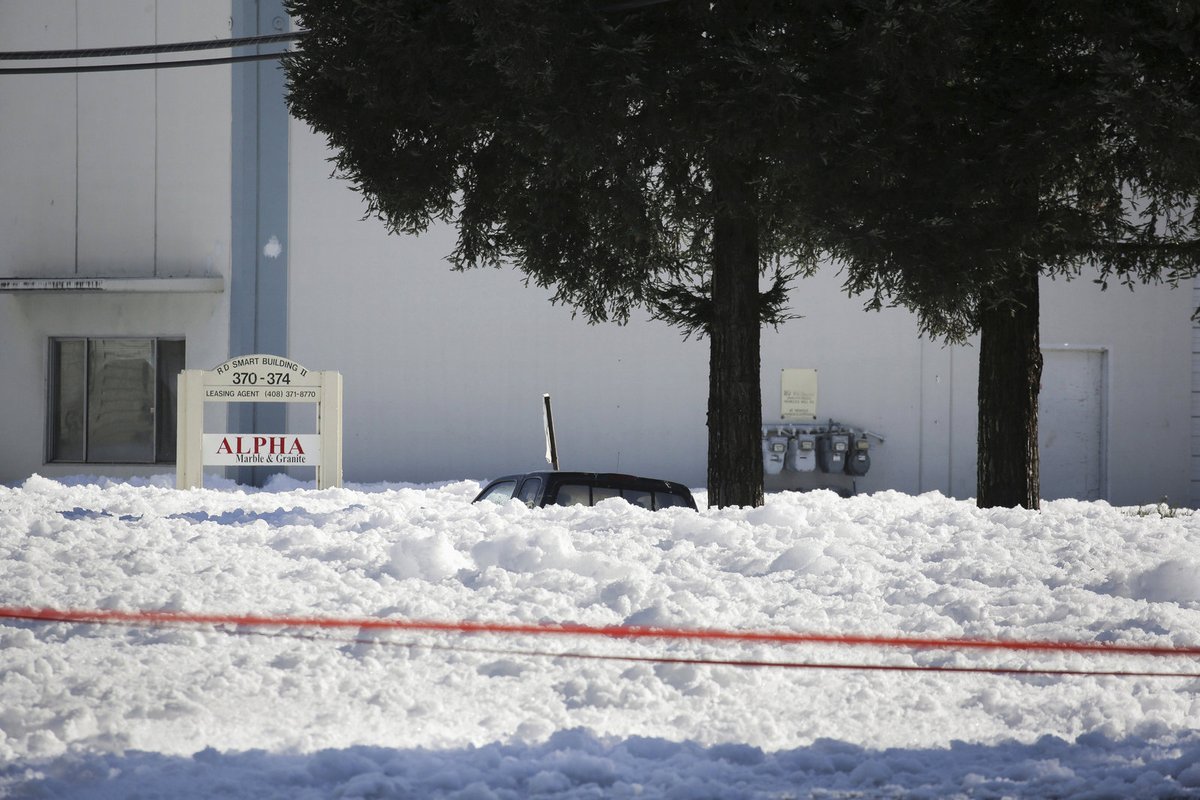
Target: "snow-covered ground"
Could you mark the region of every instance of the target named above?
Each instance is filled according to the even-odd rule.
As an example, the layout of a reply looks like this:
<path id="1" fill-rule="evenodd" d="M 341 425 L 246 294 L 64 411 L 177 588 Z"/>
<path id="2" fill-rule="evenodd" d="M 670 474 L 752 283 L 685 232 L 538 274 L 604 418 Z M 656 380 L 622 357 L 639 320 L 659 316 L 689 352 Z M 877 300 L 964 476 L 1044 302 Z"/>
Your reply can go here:
<path id="1" fill-rule="evenodd" d="M 955 797 L 1200 798 L 1200 679 L 811 669 L 654 662 L 653 658 L 1200 673 L 1200 658 L 726 643 L 342 629 L 97 625 L 0 619 L 0 796 L 52 798 L 646 798 Z M 19 487 L 0 488 L 0 606 L 14 607 L 596 625 L 1124 643 L 1165 647 L 1200 647 L 1200 514 L 1058 500 L 1039 511 L 987 510 L 935 494 L 913 497 L 890 492 L 844 500 L 828 492 L 773 495 L 761 509 L 648 512 L 613 500 L 594 509 L 472 505 L 474 480 L 433 486 L 372 485 L 320 491 L 284 479 L 259 492 L 224 483 L 206 490 L 176 491 L 170 477 L 131 483 L 81 478 L 59 482 L 35 476 Z"/>

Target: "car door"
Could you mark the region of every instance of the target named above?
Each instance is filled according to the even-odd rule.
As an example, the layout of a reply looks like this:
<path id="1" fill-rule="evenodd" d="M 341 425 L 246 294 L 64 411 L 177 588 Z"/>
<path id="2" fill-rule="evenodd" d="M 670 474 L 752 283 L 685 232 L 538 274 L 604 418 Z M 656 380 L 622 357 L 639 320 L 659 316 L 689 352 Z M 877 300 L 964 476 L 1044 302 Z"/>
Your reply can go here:
<path id="1" fill-rule="evenodd" d="M 533 508 L 540 505 L 543 483 L 542 477 L 536 476 L 529 476 L 523 481 L 519 490 L 516 495 L 517 499 L 525 503 L 528 507 Z"/>

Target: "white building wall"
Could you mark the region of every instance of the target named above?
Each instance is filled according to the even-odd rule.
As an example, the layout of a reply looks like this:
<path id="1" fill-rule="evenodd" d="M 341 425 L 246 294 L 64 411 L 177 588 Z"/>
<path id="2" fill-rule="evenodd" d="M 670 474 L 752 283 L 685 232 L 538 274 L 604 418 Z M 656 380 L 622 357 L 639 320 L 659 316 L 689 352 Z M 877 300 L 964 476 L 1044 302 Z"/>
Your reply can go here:
<path id="1" fill-rule="evenodd" d="M 76 240 L 77 270 L 81 275 L 142 276 L 153 270 L 155 249 L 156 117 L 156 70 L 82 74 L 76 77 L 77 139 L 77 217 Z M 131 41 L 155 41 L 154 6 L 141 0 L 111 0 L 103 3 L 84 3 L 77 7 L 76 46 L 81 48 L 121 46 Z"/>
<path id="2" fill-rule="evenodd" d="M 684 339 L 664 323 L 639 320 L 629 326 L 591 325 L 548 303 L 549 291 L 523 286 L 521 273 L 508 270 L 455 273 L 444 262 L 453 245 L 453 232 L 439 227 L 420 237 L 387 236 L 381 223 L 362 219 L 365 205 L 345 184 L 331 180 L 321 139 L 294 121 L 291 133 L 291 356 L 311 368 L 340 370 L 346 381 L 346 478 L 355 481 L 483 478 L 544 465 L 540 396 L 552 394 L 563 467 L 662 474 L 701 487 L 705 480 L 707 342 Z M 887 440 L 872 450 L 872 471 L 857 483 L 859 490 L 935 491 L 970 498 L 975 490 L 977 360 L 974 346 L 954 347 L 919 339 L 914 317 L 896 309 L 865 313 L 860 300 L 845 297 L 834 269 L 798 283 L 792 295 L 793 311 L 803 318 L 763 331 L 763 419 L 779 419 L 779 371 L 794 366 L 819 370 L 819 415 L 878 432 Z M 1103 293 L 1089 280 L 1043 283 L 1043 344 L 1048 347 L 1089 346 L 1104 349 L 1109 363 L 1106 497 L 1121 504 L 1187 496 L 1190 422 L 1190 309 L 1188 293 L 1157 286 Z M 1044 473 L 1043 485 L 1053 491 L 1057 476 Z"/>
<path id="3" fill-rule="evenodd" d="M 298 123 L 292 123 L 290 331 L 291 357 L 311 368 L 340 370 L 345 380 L 345 464 L 347 480 L 434 480 L 491 475 L 545 465 L 540 401 L 544 392 L 552 394 L 562 467 L 675 473 L 695 484 L 704 476 L 705 438 L 693 435 L 705 420 L 707 348 L 702 342 L 687 342 L 663 324 L 588 326 L 567 308 L 550 306 L 547 291 L 523 288 L 520 274 L 509 270 L 453 273 L 444 260 L 454 244 L 451 232 L 441 227 L 418 239 L 387 236 L 381 223 L 363 221 L 363 203 L 344 184 L 330 184 L 323 143 Z"/>
<path id="4" fill-rule="evenodd" d="M 1190 495 L 1189 469 L 1191 461 L 1191 292 L 1188 286 L 1173 290 L 1166 286 L 1141 286 L 1132 291 L 1116 286 L 1102 293 L 1087 276 L 1074 282 L 1043 285 L 1042 346 L 1102 348 L 1107 352 L 1107 452 L 1108 500 L 1119 505 L 1157 502 L 1164 497 L 1177 504 L 1187 503 Z"/>
<path id="5" fill-rule="evenodd" d="M 0 76 L 0 219 L 0 277 L 45 278 L 121 277 L 147 279 L 220 275 L 228 286 L 230 213 L 230 71 L 221 67 L 81 74 Z M 31 474 L 58 475 L 98 471 L 115 476 L 163 472 L 163 466 L 109 467 L 45 464 L 48 346 L 50 337 L 186 337 L 188 365 L 205 368 L 225 359 L 228 347 L 228 294 L 124 293 L 82 294 L 49 292 L 0 295 L 0 406 L 11 410 L 0 417 L 0 481 L 19 480 Z M 230 12 L 225 5 L 177 0 L 8 0 L 0 5 L 0 50 L 69 49 L 228 37 Z"/>
<path id="6" fill-rule="evenodd" d="M 189 276 L 219 274 L 227 277 L 229 267 L 231 79 L 229 66 L 159 69 L 155 74 L 155 269 L 159 276 Z M 230 37 L 228 7 L 223 3 L 198 3 L 193 0 L 157 0 L 155 41 L 163 43 Z M 157 57 L 164 61 L 179 55 Z"/>
<path id="7" fill-rule="evenodd" d="M 1192 433 L 1190 474 L 1191 484 L 1190 503 L 1192 507 L 1200 508 L 1200 320 L 1196 320 L 1192 327 L 1191 390 Z M 1200 309 L 1200 277 L 1193 280 L 1192 297 L 1192 309 Z"/>
<path id="8" fill-rule="evenodd" d="M 553 395 L 563 467 L 654 473 L 702 486 L 705 478 L 708 342 L 684 339 L 667 324 L 639 319 L 627 327 L 587 324 L 512 270 L 454 273 L 444 263 L 454 238 L 444 227 L 419 237 L 388 236 L 380 222 L 363 220 L 364 204 L 345 184 L 331 179 L 323 141 L 294 120 L 290 127 L 289 231 L 280 268 L 288 269 L 288 356 L 310 368 L 339 370 L 345 378 L 345 477 L 351 481 L 422 481 L 485 477 L 544 465 L 540 395 Z M 0 243 L 0 277 L 175 277 L 219 274 L 227 286 L 224 294 L 0 294 L 0 423 L 0 481 L 92 471 L 121 475 L 164 469 L 44 464 L 48 338 L 55 336 L 186 336 L 189 368 L 210 368 L 230 356 L 231 74 L 227 66 L 129 73 L 0 77 Z M 842 292 L 834 269 L 797 284 L 791 309 L 802 317 L 763 332 L 763 420 L 778 419 L 780 370 L 799 366 L 820 371 L 818 413 L 887 437 L 872 450 L 873 468 L 857 487 L 974 496 L 976 440 L 976 350 L 920 340 L 912 315 L 896 309 L 871 314 Z M 1158 286 L 1101 293 L 1088 279 L 1044 285 L 1042 338 L 1045 347 L 1103 352 L 1105 495 L 1120 504 L 1187 499 L 1192 487 L 1193 346 L 1191 293 Z M 229 6 L 176 0 L 10 0 L 0 5 L 0 49 L 65 48 L 226 37 L 229 33 Z M 311 409 L 289 408 L 294 429 L 311 424 Z M 208 430 L 224 425 L 224 408 L 208 408 Z M 1061 481 L 1043 473 L 1048 495 Z"/>
<path id="9" fill-rule="evenodd" d="M 0 76 L 0 188 L 0 252 L 0 274 L 11 275 L 18 269 L 32 277 L 59 273 L 66 267 L 73 271 L 75 264 L 77 129 L 77 78 L 73 75 L 47 75 L 43 76 Z M 4 50 L 64 49 L 76 47 L 74 0 L 22 0 L 0 4 L 0 47 Z"/>

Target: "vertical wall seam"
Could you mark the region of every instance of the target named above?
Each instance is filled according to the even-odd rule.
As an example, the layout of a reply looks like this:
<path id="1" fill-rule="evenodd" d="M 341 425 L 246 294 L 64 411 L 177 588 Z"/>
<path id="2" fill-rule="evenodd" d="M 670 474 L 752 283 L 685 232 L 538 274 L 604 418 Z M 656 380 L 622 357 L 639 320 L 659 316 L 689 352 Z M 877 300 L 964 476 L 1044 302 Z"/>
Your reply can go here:
<path id="1" fill-rule="evenodd" d="M 160 277 L 158 250 L 159 222 L 159 190 L 160 180 L 159 159 L 160 155 L 159 104 L 159 69 L 153 69 L 153 108 L 154 130 L 153 175 L 152 204 L 152 275 Z M 160 41 L 160 37 L 158 13 L 158 6 L 155 2 L 154 11 L 154 40 L 157 45 Z M 155 62 L 161 60 L 161 56 L 155 55 Z"/>
<path id="2" fill-rule="evenodd" d="M 954 457 L 955 450 L 954 446 L 956 422 L 954 411 L 954 403 L 956 391 L 954 364 L 956 347 L 948 344 L 949 355 L 948 364 L 948 417 L 947 421 L 948 433 L 948 480 L 947 493 L 950 498 L 955 496 L 954 488 L 955 482 Z"/>
<path id="3" fill-rule="evenodd" d="M 1191 418 L 1190 475 L 1191 481 L 1190 504 L 1196 508 L 1200 508 L 1200 320 L 1196 320 L 1191 327 Z M 1200 276 L 1196 276 L 1192 283 L 1192 309 L 1200 308 Z"/>
<path id="4" fill-rule="evenodd" d="M 927 379 L 925 371 L 926 349 L 926 343 L 922 338 L 919 342 L 919 359 L 918 372 L 919 376 L 918 439 L 917 455 L 918 461 L 918 494 L 925 492 L 924 471 L 925 429 L 925 384 Z"/>
<path id="5" fill-rule="evenodd" d="M 80 126 L 81 122 L 80 113 L 80 73 L 74 74 L 75 105 L 74 146 L 75 151 L 74 178 L 75 195 L 74 200 L 74 221 L 73 274 L 78 275 L 80 267 L 79 258 L 80 196 Z M 74 31 L 74 49 L 79 50 L 79 0 L 75 0 Z"/>
<path id="6" fill-rule="evenodd" d="M 1111 385 L 1110 376 L 1111 368 L 1110 350 L 1106 347 L 1101 350 L 1102 363 L 1101 368 L 1102 394 L 1101 399 L 1101 439 L 1100 446 L 1101 450 L 1100 465 L 1102 472 L 1100 480 L 1101 499 L 1108 501 L 1111 497 L 1110 488 L 1110 451 L 1109 411 L 1111 404 Z"/>

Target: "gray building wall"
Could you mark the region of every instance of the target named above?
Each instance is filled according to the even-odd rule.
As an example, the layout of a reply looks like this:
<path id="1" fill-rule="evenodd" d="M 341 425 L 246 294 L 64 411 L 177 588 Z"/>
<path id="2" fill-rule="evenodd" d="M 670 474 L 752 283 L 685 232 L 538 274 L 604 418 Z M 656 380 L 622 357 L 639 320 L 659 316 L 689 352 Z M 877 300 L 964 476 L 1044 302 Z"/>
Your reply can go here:
<path id="1" fill-rule="evenodd" d="M 277 60 L 238 63 L 232 67 L 232 116 L 231 163 L 232 216 L 229 356 L 263 353 L 286 354 L 288 329 L 288 233 L 289 119 L 284 99 L 284 75 Z M 286 32 L 290 25 L 281 0 L 234 0 L 231 22 L 233 37 L 252 37 Z M 228 405 L 228 432 L 286 432 L 287 412 L 282 404 L 240 403 Z M 246 467 L 230 471 L 237 482 L 261 486 L 277 468 Z M 277 44 L 254 47 L 253 52 L 276 52 Z M 238 48 L 239 55 L 252 48 Z"/>

